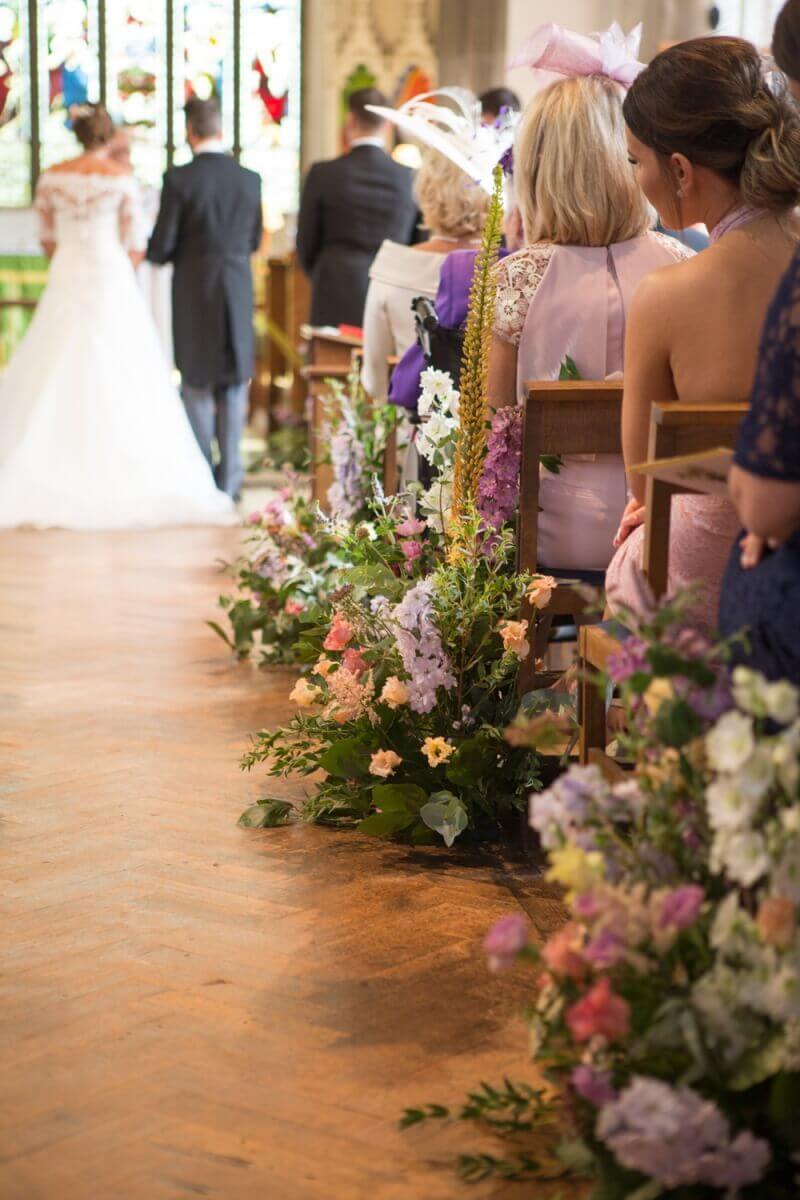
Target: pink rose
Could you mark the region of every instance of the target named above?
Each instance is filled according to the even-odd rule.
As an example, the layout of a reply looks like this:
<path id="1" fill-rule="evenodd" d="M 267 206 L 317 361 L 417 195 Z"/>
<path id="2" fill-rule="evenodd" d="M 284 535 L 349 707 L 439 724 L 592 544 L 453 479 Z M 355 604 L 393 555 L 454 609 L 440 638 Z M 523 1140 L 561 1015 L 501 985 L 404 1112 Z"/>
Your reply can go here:
<path id="1" fill-rule="evenodd" d="M 299 615 L 304 609 L 303 604 L 295 600 L 287 599 L 287 600 L 284 606 L 284 610 L 286 614 L 293 616 Z"/>
<path id="2" fill-rule="evenodd" d="M 343 651 L 355 634 L 351 625 L 342 614 L 337 612 L 334 616 L 328 633 L 323 643 L 324 650 Z"/>
<path id="3" fill-rule="evenodd" d="M 259 525 L 262 519 L 262 515 L 260 511 L 252 511 L 249 515 L 247 519 L 248 524 L 253 525 Z"/>
<path id="4" fill-rule="evenodd" d="M 426 528 L 426 522 L 412 517 L 409 517 L 401 523 L 396 526 L 395 533 L 401 537 L 418 537 Z"/>
<path id="5" fill-rule="evenodd" d="M 554 975 L 567 977 L 577 982 L 586 976 L 587 964 L 581 951 L 582 939 L 581 930 L 577 924 L 569 923 L 552 936 L 542 949 L 542 957 L 547 966 Z"/>
<path id="6" fill-rule="evenodd" d="M 344 668 L 356 676 L 360 675 L 369 667 L 363 657 L 360 649 L 350 648 L 347 649 L 344 653 L 342 661 Z"/>
<path id="7" fill-rule="evenodd" d="M 604 975 L 583 998 L 575 1003 L 567 1010 L 565 1019 L 575 1041 L 584 1042 L 596 1036 L 601 1036 L 610 1041 L 619 1040 L 627 1036 L 630 1030 L 630 1011 L 628 1003 L 612 991 L 609 978 Z"/>
<path id="8" fill-rule="evenodd" d="M 417 559 L 422 553 L 423 547 L 421 542 L 414 540 L 408 540 L 400 543 L 400 548 L 408 564 Z"/>

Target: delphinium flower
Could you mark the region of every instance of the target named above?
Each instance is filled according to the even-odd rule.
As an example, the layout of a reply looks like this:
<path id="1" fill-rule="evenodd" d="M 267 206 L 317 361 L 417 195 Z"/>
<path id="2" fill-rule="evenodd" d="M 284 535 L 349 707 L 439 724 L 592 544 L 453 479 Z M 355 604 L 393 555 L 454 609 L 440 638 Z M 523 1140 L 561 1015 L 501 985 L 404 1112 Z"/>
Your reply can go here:
<path id="1" fill-rule="evenodd" d="M 592 765 L 584 767 L 574 767 L 558 778 L 550 788 L 541 793 L 532 795 L 530 801 L 530 824 L 538 833 L 544 848 L 550 850 L 558 848 L 567 841 L 586 849 L 593 849 L 596 843 L 595 834 L 589 827 L 589 818 L 593 805 L 604 802 L 610 789 L 608 784 L 597 766 Z"/>
<path id="2" fill-rule="evenodd" d="M 513 518 L 519 503 L 519 482 L 522 447 L 522 410 L 515 405 L 499 409 L 493 416 L 486 455 L 478 488 L 478 510 L 488 527 L 498 531 Z"/>
<path id="3" fill-rule="evenodd" d="M 435 707 L 437 688 L 452 689 L 456 683 L 449 658 L 443 648 L 440 635 L 435 625 L 433 605 L 431 597 L 432 581 L 428 578 L 417 583 L 393 609 L 390 618 L 397 646 L 408 681 L 409 706 L 416 713 L 428 713 Z"/>
<path id="4" fill-rule="evenodd" d="M 341 520 L 351 520 L 364 504 L 364 478 L 366 458 L 362 443 L 347 425 L 343 424 L 331 437 L 330 452 L 334 481 L 328 489 L 327 497 L 333 518 Z"/>
<path id="5" fill-rule="evenodd" d="M 596 1134 L 609 1148 L 622 1166 L 638 1172 L 670 1189 L 700 1184 L 728 1190 L 730 1195 L 762 1178 L 771 1158 L 769 1145 L 748 1131 L 740 1132 L 732 1139 L 729 1124 L 717 1106 L 687 1087 L 672 1087 L 659 1079 L 635 1077 L 620 1096 L 602 1107 L 597 1120 Z"/>

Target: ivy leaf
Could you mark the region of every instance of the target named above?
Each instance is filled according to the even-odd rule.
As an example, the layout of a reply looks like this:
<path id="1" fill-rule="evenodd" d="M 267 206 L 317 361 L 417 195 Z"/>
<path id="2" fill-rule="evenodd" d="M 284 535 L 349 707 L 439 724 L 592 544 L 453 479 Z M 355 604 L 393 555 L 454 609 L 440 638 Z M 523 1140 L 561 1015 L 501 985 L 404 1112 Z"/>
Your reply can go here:
<path id="1" fill-rule="evenodd" d="M 428 798 L 428 794 L 423 788 L 413 784 L 385 784 L 375 786 L 372 790 L 372 800 L 375 807 L 383 812 L 402 812 L 416 815 Z"/>
<path id="2" fill-rule="evenodd" d="M 448 848 L 452 846 L 455 840 L 469 826 L 467 813 L 459 798 L 448 792 L 441 792 L 435 794 L 428 803 L 422 807 L 419 814 L 425 825 L 440 834 Z"/>
<path id="3" fill-rule="evenodd" d="M 208 620 L 206 623 L 232 650 L 236 649 L 234 643 L 230 638 L 225 630 L 215 621 Z"/>
<path id="4" fill-rule="evenodd" d="M 371 755 L 371 746 L 362 737 L 350 737 L 336 743 L 323 753 L 319 759 L 319 766 L 332 776 L 345 779 L 362 778 L 368 774 Z"/>
<path id="5" fill-rule="evenodd" d="M 245 828 L 270 828 L 288 824 L 293 805 L 289 802 L 275 799 L 264 799 L 244 811 L 239 819 L 238 824 Z"/>
<path id="6" fill-rule="evenodd" d="M 360 821 L 356 826 L 359 831 L 370 836 L 387 837 L 401 832 L 409 828 L 416 820 L 416 816 L 406 811 L 390 811 L 373 814 Z"/>

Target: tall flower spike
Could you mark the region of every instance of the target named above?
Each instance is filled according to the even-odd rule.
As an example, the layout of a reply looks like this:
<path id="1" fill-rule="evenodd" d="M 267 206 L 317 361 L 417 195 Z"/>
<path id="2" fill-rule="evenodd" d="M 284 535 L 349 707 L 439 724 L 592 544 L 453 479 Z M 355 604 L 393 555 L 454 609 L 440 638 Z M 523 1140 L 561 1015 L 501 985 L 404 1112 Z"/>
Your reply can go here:
<path id="1" fill-rule="evenodd" d="M 497 260 L 502 228 L 503 208 L 502 195 L 503 179 L 502 168 L 495 167 L 493 194 L 473 275 L 463 353 L 460 386 L 460 425 L 454 467 L 453 506 L 453 523 L 456 528 L 476 505 L 487 441 L 488 406 L 487 401 L 488 362 L 495 308 L 496 289 L 493 268 Z"/>

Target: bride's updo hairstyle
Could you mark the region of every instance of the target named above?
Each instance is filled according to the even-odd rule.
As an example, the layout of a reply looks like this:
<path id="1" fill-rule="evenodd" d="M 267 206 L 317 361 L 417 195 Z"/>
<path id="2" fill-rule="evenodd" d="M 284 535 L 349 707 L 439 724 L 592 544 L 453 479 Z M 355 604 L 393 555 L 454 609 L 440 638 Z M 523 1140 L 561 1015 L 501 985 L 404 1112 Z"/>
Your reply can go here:
<path id="1" fill-rule="evenodd" d="M 114 135 L 115 129 L 113 121 L 104 106 L 99 104 L 82 104 L 72 111 L 72 124 L 75 135 L 85 150 L 92 150 L 99 149 L 110 141 Z"/>
<path id="2" fill-rule="evenodd" d="M 643 235 L 653 222 L 653 214 L 630 171 L 622 111 L 623 87 L 603 75 L 569 78 L 551 85 L 533 98 L 520 121 L 514 152 L 514 180 L 527 243 L 550 242 L 555 244 L 594 247 L 611 245 Z"/>
<path id="3" fill-rule="evenodd" d="M 683 42 L 659 53 L 633 83 L 624 101 L 624 117 L 633 136 L 665 159 L 678 152 L 693 164 L 716 172 L 738 187 L 744 203 L 758 209 L 785 211 L 800 202 L 800 117 L 785 93 L 772 91 L 766 82 L 760 55 L 752 44 L 740 38 L 710 37 Z"/>

